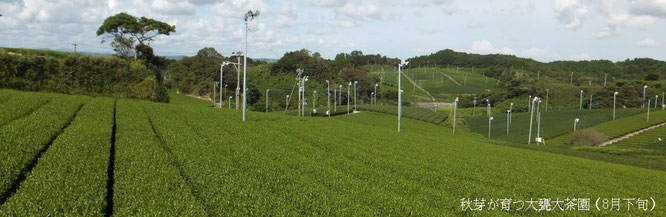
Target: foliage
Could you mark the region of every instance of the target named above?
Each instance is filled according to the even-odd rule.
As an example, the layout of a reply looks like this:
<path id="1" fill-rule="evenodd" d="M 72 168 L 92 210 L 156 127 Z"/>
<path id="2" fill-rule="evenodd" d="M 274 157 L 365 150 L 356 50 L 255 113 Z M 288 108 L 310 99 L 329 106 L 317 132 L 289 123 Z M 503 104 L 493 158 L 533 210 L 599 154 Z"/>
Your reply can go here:
<path id="1" fill-rule="evenodd" d="M 61 58 L 46 56 L 20 55 L 10 55 L 2 53 L 0 57 L 0 88 L 8 88 L 29 91 L 47 91 L 72 94 L 84 94 L 94 96 L 124 97 L 138 99 L 149 99 L 167 103 L 168 97 L 161 83 L 161 76 L 154 70 L 149 69 L 146 65 L 139 61 L 130 62 L 114 56 L 96 57 L 81 55 L 68 55 Z"/>
<path id="2" fill-rule="evenodd" d="M 592 198 L 625 195 L 629 197 L 653 197 L 657 202 L 666 199 L 658 191 L 663 188 L 664 172 L 601 162 L 561 155 L 491 144 L 496 142 L 461 130 L 454 136 L 448 135 L 450 128 L 404 118 L 402 133 L 396 133 L 394 116 L 371 112 L 327 118 L 299 118 L 278 114 L 249 112 L 247 121 L 241 122 L 239 111 L 126 100 L 118 100 L 113 206 L 113 216 L 158 216 L 329 215 L 377 215 L 381 216 L 396 215 L 481 215 L 485 216 L 518 215 L 540 215 L 544 213 L 533 211 L 462 211 L 458 202 L 462 198 L 512 198 L 516 200 L 528 200 L 534 197 L 565 198 Z M 94 109 L 87 104 L 57 142 L 46 152 L 29 177 L 44 177 L 49 171 L 38 169 L 47 166 L 52 156 L 62 156 L 56 147 L 80 147 L 63 139 L 81 130 L 77 126 L 97 117 L 84 115 Z M 642 215 L 642 210 L 583 211 L 580 215 Z M 30 178 L 9 201 L 18 199 L 32 182 Z M 12 123 L 27 121 L 42 125 L 45 119 L 27 118 L 37 113 Z M 21 128 L 40 135 L 43 128 L 31 127 Z M 108 108 L 103 110 L 104 125 L 108 126 Z M 82 210 L 50 211 L 44 213 L 74 213 Z M 664 210 L 656 209 L 649 214 L 661 216 Z M 549 214 L 556 215 L 568 214 L 555 209 Z M 16 147 L 12 145 L 11 154 L 22 153 Z M 83 141 L 96 136 L 73 137 Z M 104 173 L 107 168 L 97 168 L 94 173 Z M 85 199 L 79 203 L 99 204 Z M 99 132 L 108 132 L 108 127 L 100 127 Z M 93 146 L 85 148 L 104 150 L 106 148 Z M 66 199 L 52 206 L 64 206 Z M 89 163 L 96 164 L 100 158 L 93 158 Z M 63 106 L 51 109 L 71 110 Z M 611 186 L 597 184 L 601 183 L 616 183 Z M 104 156 L 103 152 L 90 156 Z"/>
<path id="3" fill-rule="evenodd" d="M 74 97 L 56 96 L 52 101 L 36 110 L 29 115 L 5 125 L 0 128 L 0 145 L 0 192 L 7 192 L 10 188 L 12 184 L 19 176 L 34 160 L 42 150 L 46 150 L 48 146 L 62 131 L 72 120 L 84 102 L 90 98 L 84 97 Z"/>
<path id="4" fill-rule="evenodd" d="M 114 100 L 105 98 L 95 98 L 81 108 L 72 122 L 57 138 L 40 159 L 29 175 L 21 184 L 20 188 L 0 209 L 0 214 L 11 216 L 48 216 L 63 215 L 86 216 L 102 216 L 107 204 L 105 198 L 107 191 L 107 170 L 109 161 L 114 112 Z"/>
<path id="5" fill-rule="evenodd" d="M 335 64 L 341 67 L 352 67 L 350 66 L 356 67 L 372 65 L 396 65 L 400 64 L 401 60 L 397 58 L 391 58 L 377 54 L 365 54 L 361 51 L 356 50 L 349 53 L 340 53 L 336 55 L 334 60 Z"/>
<path id="6" fill-rule="evenodd" d="M 0 89 L 0 126 L 2 126 L 27 115 L 49 102 L 52 98 L 47 95 L 43 94 L 37 94 L 12 90 Z"/>
<path id="7" fill-rule="evenodd" d="M 178 61 L 170 63 L 168 67 L 168 78 L 171 88 L 183 93 L 201 96 L 212 96 L 214 82 L 220 82 L 220 69 L 221 65 L 224 61 L 228 61 L 236 63 L 237 58 L 240 58 L 241 64 L 244 58 L 236 56 L 226 58 L 213 48 L 206 47 L 198 51 L 197 55 L 192 57 L 186 57 Z M 238 87 L 242 86 L 242 82 L 238 82 L 240 76 L 240 81 L 242 81 L 242 65 L 240 71 L 235 70 L 237 66 L 229 65 L 224 68 L 223 81 L 227 91 L 233 91 Z M 260 61 L 255 61 L 248 57 L 248 62 L 249 66 L 256 66 L 265 63 Z M 215 88 L 219 91 L 218 87 Z"/>
<path id="8" fill-rule="evenodd" d="M 117 53 L 122 57 L 127 57 L 127 51 L 133 50 L 135 59 L 139 56 L 138 50 L 139 46 L 145 46 L 154 39 L 157 35 L 169 35 L 175 31 L 175 26 L 156 20 L 144 17 L 138 18 L 126 13 L 120 13 L 113 16 L 106 18 L 103 24 L 97 30 L 96 36 L 107 35 L 113 38 L 112 46 Z M 133 46 L 135 42 L 138 42 L 137 48 Z"/>
<path id="9" fill-rule="evenodd" d="M 119 216 L 155 216 L 159 215 L 176 216 L 202 216 L 206 215 L 203 208 L 190 192 L 188 185 L 180 175 L 179 169 L 163 146 L 152 128 L 152 124 L 140 102 L 124 100 L 117 100 L 117 115 L 116 154 L 114 176 L 114 181 L 113 214 Z"/>

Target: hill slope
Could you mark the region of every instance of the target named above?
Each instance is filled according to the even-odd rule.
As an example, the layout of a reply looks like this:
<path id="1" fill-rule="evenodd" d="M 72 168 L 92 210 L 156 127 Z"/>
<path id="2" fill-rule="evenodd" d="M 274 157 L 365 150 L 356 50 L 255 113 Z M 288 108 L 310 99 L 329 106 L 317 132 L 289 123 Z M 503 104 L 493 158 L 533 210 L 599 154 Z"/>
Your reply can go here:
<path id="1" fill-rule="evenodd" d="M 523 201 L 551 198 L 553 207 L 559 201 L 573 201 L 567 198 L 591 198 L 590 211 L 561 211 L 558 207 L 547 213 L 554 215 L 607 215 L 617 213 L 639 215 L 666 215 L 664 208 L 658 208 L 651 212 L 641 210 L 597 211 L 592 204 L 598 199 L 619 197 L 664 200 L 666 172 L 626 166 L 490 144 L 490 140 L 463 132 L 455 136 L 448 135 L 450 129 L 410 119 L 403 119 L 403 133 L 395 132 L 395 117 L 370 112 L 327 118 L 301 118 L 277 114 L 249 112 L 247 121 L 242 123 L 240 113 L 232 110 L 127 100 L 93 99 L 62 95 L 48 95 L 53 100 L 24 117 L 20 117 L 0 127 L 0 145 L 22 144 L 23 138 L 16 134 L 29 131 L 54 133 L 36 133 L 39 143 L 32 143 L 35 148 L 45 147 L 43 156 L 5 148 L 1 149 L 3 156 L 26 155 L 25 159 L 37 159 L 35 167 L 22 168 L 20 163 L 0 157 L 1 168 L 12 165 L 28 177 L 21 182 L 3 175 L 4 183 L 19 183 L 14 194 L 4 194 L 0 204 L 0 215 L 54 215 L 64 210 L 70 215 L 103 215 L 104 210 L 120 216 L 167 215 L 205 215 L 222 216 L 245 215 L 458 215 L 469 214 L 492 215 L 539 215 L 536 210 L 511 206 L 511 211 L 501 211 L 498 207 L 493 211 L 462 211 L 461 200 L 508 198 Z M 69 160 L 89 158 L 76 148 L 64 148 L 76 144 L 60 138 L 86 134 L 85 125 L 99 122 L 107 127 L 84 142 L 109 141 L 103 146 L 85 146 L 111 149 L 108 156 L 102 155 L 86 164 L 67 165 Z M 70 194 L 65 191 L 46 190 L 40 195 L 30 193 L 29 187 L 49 177 L 81 180 L 77 188 L 81 192 L 104 192 L 93 194 Z M 99 185 L 99 179 L 90 179 L 90 173 L 79 173 L 79 168 L 87 168 L 114 178 L 110 186 Z M 37 169 L 50 162 L 73 168 L 53 171 Z M 50 124 L 44 125 L 39 117 L 54 117 Z M 100 115 L 92 116 L 99 106 L 106 107 Z M 63 112 L 49 113 L 53 108 L 63 108 Z M 78 204 L 77 209 L 67 209 L 69 204 Z M 54 143 L 48 143 L 53 134 L 56 138 Z M 27 95 L 43 96 L 39 92 Z M 39 175 L 50 171 L 50 176 Z M 87 167 L 91 164 L 102 167 Z"/>

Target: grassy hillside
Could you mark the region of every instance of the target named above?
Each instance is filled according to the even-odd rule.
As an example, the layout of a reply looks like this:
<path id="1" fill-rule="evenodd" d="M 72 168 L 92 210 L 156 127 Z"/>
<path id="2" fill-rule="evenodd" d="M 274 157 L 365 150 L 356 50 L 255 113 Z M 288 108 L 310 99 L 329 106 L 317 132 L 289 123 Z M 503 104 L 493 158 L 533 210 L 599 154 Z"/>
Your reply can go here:
<path id="1" fill-rule="evenodd" d="M 0 148 L 2 170 L 3 192 L 16 192 L 1 195 L 0 215 L 97 215 L 137 216 L 156 215 L 179 216 L 292 215 L 398 215 L 450 216 L 455 215 L 591 215 L 666 215 L 659 205 L 652 213 L 637 209 L 612 211 L 563 211 L 559 209 L 538 212 L 532 209 L 505 211 L 498 210 L 462 211 L 461 200 L 480 198 L 507 198 L 524 201 L 543 197 L 563 201 L 568 198 L 648 198 L 664 202 L 666 172 L 619 165 L 560 155 L 496 145 L 481 136 L 463 132 L 451 137 L 449 128 L 403 118 L 403 133 L 395 132 L 395 117 L 370 112 L 327 118 L 303 118 L 267 113 L 249 112 L 247 122 L 241 122 L 240 112 L 203 106 L 163 104 L 149 102 L 35 93 L 23 93 L 30 97 L 46 97 L 52 100 L 31 112 L 14 112 L 2 115 L 18 117 L 0 127 L 0 143 L 26 149 Z M 12 97 L 15 93 L 0 91 L 0 97 Z M 34 189 L 43 189 L 38 195 Z"/>

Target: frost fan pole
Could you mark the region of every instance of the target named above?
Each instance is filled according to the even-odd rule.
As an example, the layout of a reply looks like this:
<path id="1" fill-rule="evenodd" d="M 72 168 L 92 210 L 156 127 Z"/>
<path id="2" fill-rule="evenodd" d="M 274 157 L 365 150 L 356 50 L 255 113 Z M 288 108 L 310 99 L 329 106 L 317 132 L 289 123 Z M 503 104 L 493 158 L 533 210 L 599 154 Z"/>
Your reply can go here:
<path id="1" fill-rule="evenodd" d="M 245 20 L 245 49 L 243 67 L 243 100 L 242 112 L 243 114 L 243 121 L 246 121 L 247 99 L 247 63 L 248 45 L 248 41 L 247 39 L 249 27 L 248 26 L 248 22 L 252 20 L 256 17 L 259 16 L 259 11 L 254 12 L 250 11 L 248 11 L 245 15 L 244 22 Z"/>

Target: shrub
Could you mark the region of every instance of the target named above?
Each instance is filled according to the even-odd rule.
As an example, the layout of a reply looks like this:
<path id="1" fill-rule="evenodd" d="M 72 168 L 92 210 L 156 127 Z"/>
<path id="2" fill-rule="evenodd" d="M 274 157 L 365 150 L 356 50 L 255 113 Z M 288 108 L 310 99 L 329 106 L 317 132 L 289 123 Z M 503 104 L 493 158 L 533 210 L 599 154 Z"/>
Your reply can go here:
<path id="1" fill-rule="evenodd" d="M 584 129 L 582 130 L 578 130 L 573 133 L 570 140 L 571 144 L 578 145 L 593 146 L 597 146 L 608 140 L 608 138 L 603 134 L 595 130 L 588 129 Z"/>
<path id="2" fill-rule="evenodd" d="M 114 56 L 95 57 L 80 55 L 51 56 L 27 55 L 11 55 L 4 53 L 0 53 L 0 88 L 8 88 L 29 91 L 45 91 L 72 94 L 82 94 L 94 96 L 127 97 L 138 99 L 145 99 L 162 102 L 167 102 L 168 98 L 161 82 L 161 75 L 150 69 L 144 61 L 128 61 Z M 138 85 L 148 89 L 148 94 L 137 94 L 131 91 L 139 89 Z M 146 77 L 154 77 L 151 82 L 147 85 Z"/>

